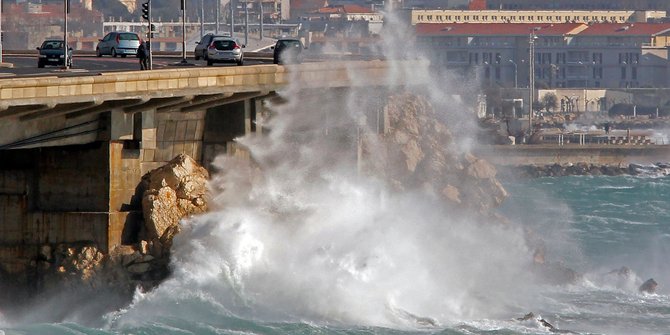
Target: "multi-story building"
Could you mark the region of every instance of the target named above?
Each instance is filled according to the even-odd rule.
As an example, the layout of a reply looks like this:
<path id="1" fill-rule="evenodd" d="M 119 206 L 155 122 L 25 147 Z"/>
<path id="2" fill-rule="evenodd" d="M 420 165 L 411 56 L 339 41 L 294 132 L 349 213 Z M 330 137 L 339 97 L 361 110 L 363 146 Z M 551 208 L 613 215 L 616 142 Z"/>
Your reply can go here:
<path id="1" fill-rule="evenodd" d="M 670 1 L 664 0 L 572 0 L 555 0 L 549 1 L 527 0 L 487 0 L 487 4 L 488 8 L 497 9 L 585 9 L 598 9 L 629 10 L 633 9 L 646 10 L 670 10 Z"/>
<path id="2" fill-rule="evenodd" d="M 647 22 L 651 20 L 659 20 L 666 17 L 666 11 L 647 11 L 621 10 L 617 11 L 605 10 L 547 10 L 543 11 L 531 10 L 465 10 L 443 9 L 406 9 L 399 12 L 412 26 L 421 23 L 563 23 L 567 22 L 574 23 L 586 23 L 605 22 L 616 23 L 639 22 Z"/>
<path id="3" fill-rule="evenodd" d="M 536 88 L 566 87 L 614 88 L 619 87 L 670 87 L 668 72 L 668 51 L 670 44 L 670 23 L 571 23 L 537 24 L 510 23 L 504 24 L 444 23 L 440 24 L 418 24 L 416 28 L 417 42 L 435 67 L 460 72 L 466 75 L 480 75 L 486 84 L 513 87 L 528 87 L 530 69 L 533 68 Z M 534 65 L 529 64 L 531 43 L 534 49 Z"/>

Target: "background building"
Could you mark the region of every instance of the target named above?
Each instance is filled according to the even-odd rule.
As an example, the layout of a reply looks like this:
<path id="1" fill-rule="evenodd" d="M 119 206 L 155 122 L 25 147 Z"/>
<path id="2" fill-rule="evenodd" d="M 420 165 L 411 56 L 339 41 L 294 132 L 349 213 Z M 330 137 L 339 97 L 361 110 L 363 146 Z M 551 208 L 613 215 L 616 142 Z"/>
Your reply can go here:
<path id="1" fill-rule="evenodd" d="M 417 24 L 416 31 L 418 43 L 436 68 L 449 70 L 467 76 L 480 76 L 485 85 L 529 87 L 530 69 L 530 41 L 533 40 L 535 61 L 533 65 L 536 88 L 568 87 L 615 88 L 668 87 L 668 49 L 670 45 L 670 24 L 650 23 L 597 23 L 591 24 L 573 23 L 540 24 L 502 23 L 480 24 L 446 23 L 442 24 Z"/>

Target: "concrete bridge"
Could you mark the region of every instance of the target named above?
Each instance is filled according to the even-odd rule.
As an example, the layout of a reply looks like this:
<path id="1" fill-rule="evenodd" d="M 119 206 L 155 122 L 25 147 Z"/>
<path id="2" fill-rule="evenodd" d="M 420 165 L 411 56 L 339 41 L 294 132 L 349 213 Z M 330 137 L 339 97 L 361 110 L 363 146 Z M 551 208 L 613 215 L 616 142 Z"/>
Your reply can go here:
<path id="1" fill-rule="evenodd" d="M 206 165 L 219 153 L 236 153 L 234 138 L 261 130 L 256 121 L 264 111 L 263 101 L 269 99 L 282 100 L 276 92 L 295 82 L 304 88 L 298 91 L 346 89 L 353 86 L 377 87 L 407 84 L 408 76 L 396 76 L 398 83 L 388 82 L 391 66 L 383 61 L 362 62 L 326 62 L 284 66 L 269 65 L 233 67 L 184 68 L 138 72 L 111 73 L 93 76 L 59 78 L 51 77 L 0 80 L 0 272 L 24 273 L 31 259 L 35 259 L 40 245 L 65 243 L 94 242 L 104 251 L 123 243 L 123 231 L 137 222 L 141 215 L 133 198 L 137 186 L 143 174 L 167 162 L 180 153 L 185 153 Z"/>

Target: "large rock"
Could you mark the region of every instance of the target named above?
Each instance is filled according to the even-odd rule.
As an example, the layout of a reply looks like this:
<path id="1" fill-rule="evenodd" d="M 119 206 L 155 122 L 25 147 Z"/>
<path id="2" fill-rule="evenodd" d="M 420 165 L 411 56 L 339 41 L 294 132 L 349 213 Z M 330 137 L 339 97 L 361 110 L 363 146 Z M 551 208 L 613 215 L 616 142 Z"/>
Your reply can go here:
<path id="1" fill-rule="evenodd" d="M 387 178 L 392 186 L 400 190 L 416 188 L 427 190 L 440 197 L 447 203 L 463 206 L 485 212 L 501 203 L 508 195 L 496 178 L 496 170 L 493 165 L 468 153 L 463 153 L 455 147 L 452 135 L 448 127 L 437 114 L 428 100 L 421 96 L 405 93 L 391 96 L 384 107 L 385 121 L 384 132 L 380 139 L 376 134 L 363 134 L 361 146 L 363 161 L 363 168 L 374 174 Z"/>
<path id="2" fill-rule="evenodd" d="M 153 245 L 159 243 L 163 250 L 169 249 L 172 239 L 179 231 L 179 221 L 184 218 L 207 210 L 207 183 L 209 176 L 207 170 L 199 165 L 189 156 L 181 154 L 165 165 L 146 174 L 143 178 L 142 183 L 145 190 L 142 199 L 142 205 L 147 235 L 146 240 Z"/>

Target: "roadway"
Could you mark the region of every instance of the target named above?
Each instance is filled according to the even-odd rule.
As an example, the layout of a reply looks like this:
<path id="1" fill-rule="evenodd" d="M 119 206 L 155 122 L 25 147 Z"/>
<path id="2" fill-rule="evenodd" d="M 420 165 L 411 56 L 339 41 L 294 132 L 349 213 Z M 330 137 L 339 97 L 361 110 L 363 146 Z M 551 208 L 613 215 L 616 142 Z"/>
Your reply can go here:
<path id="1" fill-rule="evenodd" d="M 3 55 L 3 62 L 13 64 L 12 68 L 0 68 L 0 78 L 25 77 L 48 76 L 57 76 L 61 77 L 70 76 L 96 75 L 107 72 L 140 71 L 139 59 L 132 57 L 128 57 L 124 58 L 120 57 L 114 58 L 109 56 L 97 57 L 93 55 L 74 55 L 72 68 L 65 70 L 58 66 L 47 66 L 44 68 L 37 68 L 37 52 L 33 55 L 27 54 L 23 54 Z M 153 69 L 175 68 L 183 65 L 180 64 L 182 59 L 181 55 L 155 55 L 153 58 Z M 256 55 L 250 56 L 245 54 L 245 66 L 251 65 L 272 63 L 272 55 Z M 187 54 L 187 66 L 204 67 L 208 66 L 205 60 L 195 61 L 192 56 Z M 228 66 L 238 66 L 235 64 L 214 64 L 215 67 Z"/>

